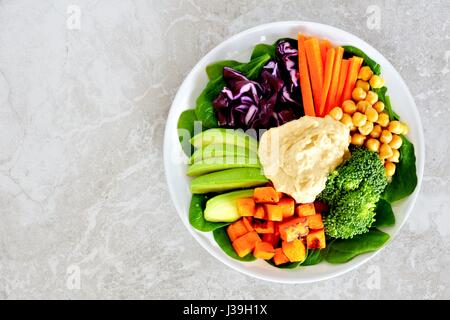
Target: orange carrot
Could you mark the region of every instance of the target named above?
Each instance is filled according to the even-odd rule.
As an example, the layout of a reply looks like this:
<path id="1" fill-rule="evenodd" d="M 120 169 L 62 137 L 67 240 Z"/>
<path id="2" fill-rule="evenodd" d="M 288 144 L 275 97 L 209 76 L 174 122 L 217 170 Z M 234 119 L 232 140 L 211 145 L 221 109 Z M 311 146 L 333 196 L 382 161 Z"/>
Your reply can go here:
<path id="1" fill-rule="evenodd" d="M 326 55 L 326 60 L 324 70 L 324 81 L 322 89 L 321 103 L 320 105 L 319 116 L 323 117 L 324 115 L 325 117 L 324 111 L 325 113 L 325 105 L 327 98 L 328 93 L 331 83 L 335 57 L 335 52 L 336 52 L 334 48 L 329 48 Z"/>
<path id="2" fill-rule="evenodd" d="M 324 39 L 325 40 L 321 40 L 319 45 L 320 47 L 321 55 L 323 64 L 325 67 L 327 51 L 332 47 L 330 42 L 328 40 Z"/>
<path id="3" fill-rule="evenodd" d="M 363 62 L 363 58 L 355 56 L 352 56 L 347 77 L 342 97 L 342 102 L 351 99 L 352 95 L 352 92 L 355 87 L 355 86 L 357 79 L 358 74 Z"/>
<path id="4" fill-rule="evenodd" d="M 338 87 L 342 60 L 344 51 L 345 50 L 341 47 L 337 47 L 336 50 L 336 54 L 333 68 L 333 72 L 330 88 L 328 93 L 326 102 L 325 106 L 325 110 L 324 115 L 328 114 L 331 109 L 336 106 L 337 102 L 335 102 L 336 95 Z"/>
<path id="5" fill-rule="evenodd" d="M 305 41 L 304 44 L 309 69 L 314 102 L 316 114 L 316 116 L 319 112 L 321 101 L 322 90 L 323 80 L 323 64 L 320 51 L 319 42 L 316 37 Z"/>
<path id="6" fill-rule="evenodd" d="M 342 59 L 341 67 L 339 77 L 338 86 L 335 98 L 334 100 L 335 102 L 334 104 L 341 106 L 342 95 L 346 80 L 350 63 L 350 61 L 346 59 Z"/>
<path id="7" fill-rule="evenodd" d="M 306 58 L 306 54 L 304 49 L 304 45 L 305 37 L 299 33 L 298 36 L 298 47 L 299 67 L 299 71 L 301 91 L 304 111 L 305 115 L 310 116 L 315 116 L 314 106 L 309 75 L 308 64 Z"/>

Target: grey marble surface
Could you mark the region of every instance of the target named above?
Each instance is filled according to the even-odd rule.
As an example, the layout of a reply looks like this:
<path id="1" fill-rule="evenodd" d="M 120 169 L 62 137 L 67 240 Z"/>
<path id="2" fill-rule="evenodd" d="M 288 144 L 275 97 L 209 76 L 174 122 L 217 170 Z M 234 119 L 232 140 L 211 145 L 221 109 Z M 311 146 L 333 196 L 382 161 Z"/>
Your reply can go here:
<path id="1" fill-rule="evenodd" d="M 319 299 L 450 298 L 450 164 L 449 160 L 450 110 L 450 1 L 239 1 L 193 0 L 139 1 L 117 0 L 70 1 L 0 0 L 0 299 L 27 298 L 156 298 Z M 361 268 L 334 279 L 308 285 L 281 285 L 253 279 L 227 268 L 201 248 L 190 235 L 178 218 L 167 191 L 162 163 L 163 130 L 171 102 L 184 77 L 203 55 L 226 38 L 249 27 L 273 21 L 297 19 L 327 23 L 356 34 L 380 50 L 393 64 L 405 79 L 421 112 L 427 144 L 425 176 L 418 202 L 409 220 L 390 247 Z M 379 26 L 373 19 L 378 11 L 381 21 Z"/>

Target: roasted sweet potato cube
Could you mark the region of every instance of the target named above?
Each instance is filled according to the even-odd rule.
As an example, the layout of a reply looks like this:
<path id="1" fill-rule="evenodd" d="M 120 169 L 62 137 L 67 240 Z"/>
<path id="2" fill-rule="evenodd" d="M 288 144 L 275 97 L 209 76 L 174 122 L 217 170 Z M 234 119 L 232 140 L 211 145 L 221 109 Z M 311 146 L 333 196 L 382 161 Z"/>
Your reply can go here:
<path id="1" fill-rule="evenodd" d="M 275 233 L 267 233 L 262 235 L 262 241 L 270 243 L 273 247 L 276 247 L 278 245 L 280 237 L 280 235 Z"/>
<path id="2" fill-rule="evenodd" d="M 279 230 L 281 238 L 286 242 L 290 242 L 294 240 L 307 235 L 309 230 L 307 221 L 306 217 L 298 217 L 300 218 L 295 218 L 279 224 Z"/>
<path id="3" fill-rule="evenodd" d="M 255 203 L 253 199 L 254 198 L 243 198 L 237 200 L 237 206 L 238 212 L 240 215 L 241 216 L 254 216 L 255 212 Z"/>
<path id="4" fill-rule="evenodd" d="M 308 225 L 309 229 L 315 229 L 313 230 L 319 229 L 323 229 L 324 227 L 321 214 L 314 214 L 316 215 L 312 215 L 306 216 L 307 222 L 308 220 Z"/>
<path id="5" fill-rule="evenodd" d="M 279 265 L 281 264 L 288 263 L 289 261 L 288 257 L 285 255 L 282 249 L 283 248 L 277 248 L 276 247 L 274 256 L 273 258 L 275 265 Z"/>
<path id="6" fill-rule="evenodd" d="M 246 226 L 247 231 L 249 232 L 254 230 L 253 225 L 252 227 L 253 222 L 253 218 L 251 217 L 244 217 L 242 218 L 245 228 Z"/>
<path id="7" fill-rule="evenodd" d="M 283 219 L 288 218 L 293 216 L 295 212 L 295 203 L 294 199 L 287 197 L 285 198 L 280 199 L 280 201 L 276 204 L 281 207 L 283 218 Z"/>
<path id="8" fill-rule="evenodd" d="M 229 237 L 232 242 L 235 240 L 248 232 L 249 232 L 242 219 L 239 220 L 231 224 L 227 227 L 227 232 Z"/>
<path id="9" fill-rule="evenodd" d="M 261 240 L 256 231 L 251 231 L 233 241 L 232 245 L 239 257 L 243 257 L 252 252 L 257 242 L 260 242 Z"/>
<path id="10" fill-rule="evenodd" d="M 279 196 L 276 190 L 272 187 L 259 187 L 254 189 L 254 192 L 253 197 L 255 202 L 258 203 L 270 203 L 275 204 L 273 203 L 278 203 L 279 199 Z"/>
<path id="11" fill-rule="evenodd" d="M 326 243 L 324 229 L 319 229 L 321 230 L 311 230 L 307 236 L 307 248 L 310 249 L 322 249 L 326 247 Z"/>
<path id="12" fill-rule="evenodd" d="M 290 262 L 299 262 L 304 260 L 306 256 L 306 250 L 305 246 L 301 240 L 295 239 L 296 240 L 290 242 L 284 241 L 282 243 L 282 248 L 283 252 L 288 258 Z"/>
<path id="13" fill-rule="evenodd" d="M 282 221 L 283 219 L 283 207 L 276 204 L 264 204 L 265 211 L 267 216 L 267 219 L 271 221 Z"/>
<path id="14" fill-rule="evenodd" d="M 256 232 L 260 234 L 270 234 L 274 233 L 274 222 L 272 221 L 267 221 L 255 219 L 253 221 L 253 227 Z"/>
<path id="15" fill-rule="evenodd" d="M 298 206 L 297 205 L 296 212 L 299 217 L 303 217 L 316 214 L 315 208 L 313 203 L 308 203 L 310 204 L 302 204 Z"/>
<path id="16" fill-rule="evenodd" d="M 265 242 L 261 241 L 263 242 L 257 242 L 254 249 L 253 254 L 256 258 L 258 258 L 266 260 L 271 260 L 275 253 L 275 251 L 272 245 L 272 244 Z"/>
<path id="17" fill-rule="evenodd" d="M 268 218 L 266 216 L 265 210 L 263 206 L 264 205 L 258 204 L 256 207 L 255 211 L 254 218 L 260 219 L 264 219 Z"/>

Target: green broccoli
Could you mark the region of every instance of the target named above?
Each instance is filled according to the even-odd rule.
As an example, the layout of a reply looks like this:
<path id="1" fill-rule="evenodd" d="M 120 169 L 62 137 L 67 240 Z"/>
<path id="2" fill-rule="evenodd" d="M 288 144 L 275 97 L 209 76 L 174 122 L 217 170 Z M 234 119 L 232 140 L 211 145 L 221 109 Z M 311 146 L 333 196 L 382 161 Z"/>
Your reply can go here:
<path id="1" fill-rule="evenodd" d="M 348 160 L 329 175 L 325 188 L 319 196 L 319 200 L 326 202 L 330 206 L 330 211 L 328 215 L 324 217 L 324 221 L 326 233 L 331 237 L 347 239 L 359 234 L 367 232 L 374 221 L 375 212 L 374 210 L 381 194 L 387 185 L 387 181 L 384 167 L 377 154 L 362 147 L 351 147 L 351 156 Z"/>

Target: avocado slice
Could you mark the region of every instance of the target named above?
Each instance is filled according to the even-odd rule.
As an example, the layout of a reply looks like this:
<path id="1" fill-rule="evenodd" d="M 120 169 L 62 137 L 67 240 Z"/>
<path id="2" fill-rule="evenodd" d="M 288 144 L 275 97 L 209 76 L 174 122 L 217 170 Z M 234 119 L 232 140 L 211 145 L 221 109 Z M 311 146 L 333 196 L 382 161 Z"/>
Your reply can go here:
<path id="1" fill-rule="evenodd" d="M 205 210 L 204 211 L 204 216 L 205 220 L 213 222 L 234 222 L 240 218 L 237 207 L 237 199 L 252 197 L 253 195 L 253 189 L 248 190 L 244 190 L 236 191 L 219 195 L 214 197 L 207 201 Z"/>
<path id="2" fill-rule="evenodd" d="M 269 181 L 262 173 L 260 168 L 238 168 L 234 169 L 230 169 L 211 173 L 195 178 L 191 181 L 190 189 L 193 194 L 202 194 L 210 192 L 221 192 L 238 189 L 248 188 L 263 185 Z"/>
<path id="3" fill-rule="evenodd" d="M 204 159 L 215 157 L 230 157 L 237 156 L 235 157 L 257 158 L 258 156 L 257 152 L 244 147 L 239 146 L 231 144 L 217 144 L 215 143 L 196 150 L 189 159 L 189 163 L 192 163 L 200 161 Z"/>
<path id="4" fill-rule="evenodd" d="M 246 148 L 255 152 L 257 152 L 258 148 L 258 144 L 257 140 L 250 136 L 246 134 L 241 130 L 228 129 L 220 128 L 215 128 L 206 130 L 196 135 L 190 139 L 190 143 L 195 147 L 199 149 L 205 148 L 207 146 L 213 144 L 230 144 Z"/>
<path id="5" fill-rule="evenodd" d="M 205 159 L 202 160 L 189 165 L 187 172 L 187 176 L 196 176 L 204 174 L 227 169 L 238 168 L 259 168 L 262 166 L 257 158 L 235 157 L 231 156 L 229 157 L 217 157 Z"/>

